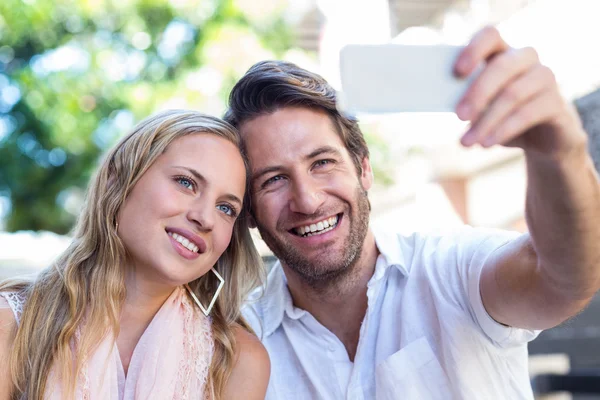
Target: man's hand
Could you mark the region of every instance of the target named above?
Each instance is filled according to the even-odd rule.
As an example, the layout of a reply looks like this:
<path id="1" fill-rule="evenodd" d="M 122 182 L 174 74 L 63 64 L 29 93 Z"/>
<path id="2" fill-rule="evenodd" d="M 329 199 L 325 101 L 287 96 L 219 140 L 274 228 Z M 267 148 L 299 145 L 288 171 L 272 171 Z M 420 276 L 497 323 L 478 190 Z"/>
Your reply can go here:
<path id="1" fill-rule="evenodd" d="M 554 76 L 550 69 L 542 65 L 535 50 L 531 48 L 517 49 L 510 48 L 494 27 L 486 27 L 476 34 L 470 43 L 461 53 L 455 65 L 455 70 L 458 76 L 465 77 L 473 73 L 480 64 L 484 65 L 480 74 L 473 82 L 457 106 L 456 113 L 461 120 L 471 120 L 471 127 L 461 139 L 462 145 L 469 146 L 478 143 L 484 147 L 488 147 L 497 144 L 520 147 L 529 155 L 547 156 L 552 159 L 559 159 L 575 150 L 585 149 L 587 138 L 575 109 L 561 95 Z"/>
<path id="2" fill-rule="evenodd" d="M 466 147 L 478 143 L 485 147 L 495 145 L 516 146 L 525 149 L 527 176 L 526 218 L 529 232 L 498 250 L 487 261 L 481 276 L 480 291 L 486 309 L 493 318 L 506 325 L 532 329 L 547 329 L 580 312 L 600 288 L 600 224 L 600 182 L 587 149 L 587 136 L 573 106 L 562 97 L 552 72 L 540 63 L 536 52 L 532 48 L 511 49 L 501 37 L 495 28 L 488 27 L 479 32 L 458 57 L 454 70 L 460 77 L 468 76 L 483 64 L 481 72 L 474 80 L 457 106 L 457 115 L 462 119 L 471 121 L 471 127 L 461 140 Z"/>

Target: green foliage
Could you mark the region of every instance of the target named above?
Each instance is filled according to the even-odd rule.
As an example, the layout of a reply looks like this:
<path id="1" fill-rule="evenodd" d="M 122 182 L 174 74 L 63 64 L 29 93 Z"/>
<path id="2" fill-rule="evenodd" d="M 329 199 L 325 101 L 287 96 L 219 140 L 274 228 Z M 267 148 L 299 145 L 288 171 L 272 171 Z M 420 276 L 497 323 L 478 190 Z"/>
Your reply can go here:
<path id="1" fill-rule="evenodd" d="M 171 106 L 194 108 L 212 114 L 222 113 L 231 84 L 252 64 L 260 59 L 279 56 L 291 46 L 292 40 L 280 13 L 275 10 L 267 20 L 252 20 L 230 0 L 1 0 L 0 5 L 0 198 L 10 199 L 10 210 L 4 221 L 7 231 L 30 229 L 66 233 L 72 225 L 85 187 L 101 154 L 138 120 L 158 109 Z"/>
<path id="2" fill-rule="evenodd" d="M 361 124 L 361 130 L 369 147 L 370 161 L 376 183 L 385 186 L 389 186 L 394 183 L 393 174 L 393 167 L 392 154 L 390 153 L 388 148 L 389 144 L 384 141 L 377 133 L 377 128 L 366 124 Z"/>

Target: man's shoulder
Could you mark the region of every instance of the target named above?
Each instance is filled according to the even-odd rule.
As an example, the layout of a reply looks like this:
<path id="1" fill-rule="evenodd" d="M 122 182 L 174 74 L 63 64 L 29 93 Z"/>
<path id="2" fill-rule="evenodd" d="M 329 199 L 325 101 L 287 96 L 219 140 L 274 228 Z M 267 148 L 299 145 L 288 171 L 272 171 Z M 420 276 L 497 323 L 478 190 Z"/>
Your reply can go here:
<path id="1" fill-rule="evenodd" d="M 386 260 L 388 265 L 395 265 L 400 266 L 405 273 L 409 273 L 415 260 L 421 258 L 417 256 L 424 252 L 429 252 L 438 247 L 442 241 L 451 242 L 456 241 L 456 233 L 452 232 L 404 232 L 383 227 L 379 227 L 373 230 L 377 247 L 379 252 Z"/>
<path id="2" fill-rule="evenodd" d="M 412 247 L 425 243 L 435 243 L 441 240 L 458 242 L 459 241 L 475 241 L 484 237 L 514 235 L 515 232 L 496 228 L 476 227 L 466 224 L 442 229 L 422 231 L 403 231 L 380 225 L 373 229 L 374 234 L 378 244 L 382 241 L 396 243 L 400 243 L 405 246 Z"/>
<path id="3" fill-rule="evenodd" d="M 460 258 L 464 255 L 472 253 L 479 249 L 494 249 L 519 235 L 518 232 L 489 228 L 474 227 L 467 225 L 462 225 L 453 228 L 426 232 L 401 232 L 397 230 L 382 228 L 374 229 L 375 240 L 379 251 L 390 265 L 398 265 L 407 275 L 411 270 L 432 262 Z"/>

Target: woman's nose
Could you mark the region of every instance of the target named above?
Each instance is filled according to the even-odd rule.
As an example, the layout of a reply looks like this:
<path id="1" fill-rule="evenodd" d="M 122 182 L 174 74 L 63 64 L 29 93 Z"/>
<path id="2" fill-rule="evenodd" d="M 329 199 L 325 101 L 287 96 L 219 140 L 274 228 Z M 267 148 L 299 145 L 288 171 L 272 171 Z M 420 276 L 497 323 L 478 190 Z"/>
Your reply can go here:
<path id="1" fill-rule="evenodd" d="M 199 231 L 211 231 L 214 226 L 215 211 L 215 207 L 211 206 L 208 201 L 198 199 L 189 209 L 187 215 L 188 220 L 195 224 Z"/>

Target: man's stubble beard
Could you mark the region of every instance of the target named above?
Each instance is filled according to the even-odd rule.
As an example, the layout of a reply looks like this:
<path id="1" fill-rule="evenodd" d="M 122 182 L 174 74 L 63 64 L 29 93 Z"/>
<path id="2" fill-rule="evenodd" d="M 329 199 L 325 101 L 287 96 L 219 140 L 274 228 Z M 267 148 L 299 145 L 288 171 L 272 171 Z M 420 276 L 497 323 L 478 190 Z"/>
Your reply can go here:
<path id="1" fill-rule="evenodd" d="M 350 225 L 348 237 L 342 247 L 343 252 L 341 257 L 336 253 L 325 254 L 317 260 L 310 260 L 299 251 L 290 245 L 272 235 L 256 220 L 257 226 L 262 238 L 277 258 L 297 274 L 306 284 L 315 289 L 322 289 L 350 279 L 360 257 L 365 239 L 368 232 L 370 206 L 366 192 L 359 183 L 356 191 L 357 209 L 355 215 L 344 215 L 349 221 Z"/>

